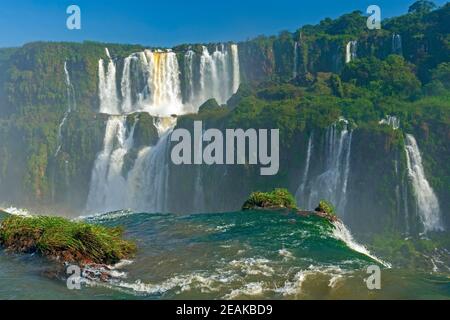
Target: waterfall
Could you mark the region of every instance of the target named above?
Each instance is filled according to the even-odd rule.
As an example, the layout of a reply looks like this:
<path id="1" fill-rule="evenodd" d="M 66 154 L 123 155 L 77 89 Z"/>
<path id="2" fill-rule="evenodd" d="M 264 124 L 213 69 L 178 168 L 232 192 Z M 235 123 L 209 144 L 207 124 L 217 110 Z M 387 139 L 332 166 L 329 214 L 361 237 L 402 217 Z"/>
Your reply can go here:
<path id="1" fill-rule="evenodd" d="M 180 115 L 197 111 L 201 104 L 213 97 L 220 103 L 224 103 L 238 90 L 240 83 L 238 45 L 219 45 L 211 55 L 205 46 L 200 57 L 191 49 L 184 54 L 184 69 L 180 71 L 177 54 L 169 50 L 147 50 L 132 54 L 124 59 L 121 78 L 117 80 L 116 64 L 110 55 L 108 49 L 105 49 L 109 62 L 105 71 L 105 61 L 99 59 L 99 90 L 100 112 L 109 115 L 104 138 L 103 149 L 98 155 L 92 170 L 90 187 L 86 210 L 92 212 L 100 212 L 124 209 L 140 210 L 150 212 L 166 212 L 168 208 L 169 162 L 168 155 L 170 143 L 170 134 L 176 123 L 176 119 L 171 115 Z M 127 115 L 138 112 L 146 112 L 153 116 L 155 126 L 159 135 L 159 140 L 155 146 L 147 146 L 137 151 L 133 138 L 136 121 L 130 129 L 127 125 Z M 136 155 L 130 170 L 126 173 L 124 164 L 128 154 Z M 204 176 L 200 172 L 196 178 L 195 184 L 200 185 Z M 185 101 L 183 101 L 181 76 L 185 81 Z"/>
<path id="2" fill-rule="evenodd" d="M 214 98 L 221 104 L 225 104 L 230 97 L 238 90 L 240 83 L 240 75 L 238 45 L 219 45 L 211 55 L 207 47 L 203 47 L 200 57 L 192 50 L 188 50 L 184 55 L 184 69 L 180 70 L 176 52 L 169 50 L 147 50 L 132 54 L 123 60 L 123 69 L 120 81 L 120 90 L 117 90 L 116 65 L 111 57 L 105 71 L 105 62 L 101 59 L 99 63 L 99 82 L 100 112 L 112 115 L 118 115 L 139 112 L 146 112 L 157 117 L 168 117 L 172 115 L 179 115 L 198 111 L 199 106 L 209 99 Z M 184 76 L 184 103 L 183 97 L 181 76 Z"/>
<path id="3" fill-rule="evenodd" d="M 357 58 L 357 46 L 358 42 L 356 41 L 351 41 L 347 43 L 346 48 L 346 54 L 345 61 L 346 63 L 350 63 L 352 61 Z"/>
<path id="4" fill-rule="evenodd" d="M 397 34 L 394 33 L 392 36 L 392 52 L 393 54 L 397 54 L 402 55 L 402 40 L 401 35 Z"/>
<path id="5" fill-rule="evenodd" d="M 305 166 L 302 178 L 301 183 L 296 193 L 296 199 L 299 204 L 303 199 L 305 187 L 308 180 L 309 174 L 310 162 L 312 153 L 313 145 L 313 136 L 312 133 L 309 139 L 307 151 L 306 158 Z"/>
<path id="6" fill-rule="evenodd" d="M 170 130 L 161 137 L 156 146 L 152 147 L 146 147 L 140 151 L 134 165 L 133 169 L 129 172 L 124 193 L 126 194 L 125 207 L 136 211 L 163 213 L 167 212 L 168 208 L 168 199 L 169 191 L 168 187 L 169 171 L 169 166 L 168 155 L 170 143 Z"/>
<path id="7" fill-rule="evenodd" d="M 441 219 L 441 215 L 439 203 L 437 197 L 434 192 L 427 179 L 424 171 L 422 157 L 416 140 L 414 136 L 407 134 L 405 140 L 405 144 L 408 174 L 413 188 L 416 200 L 417 208 L 421 221 L 423 224 L 425 232 L 432 231 L 442 231 L 444 230 Z"/>
<path id="8" fill-rule="evenodd" d="M 133 145 L 133 135 L 137 120 L 129 131 L 127 127 L 125 116 L 110 116 L 107 123 L 103 146 L 103 149 L 95 161 L 91 179 L 90 190 L 88 197 L 87 206 L 87 211 L 99 211 L 101 210 L 112 211 L 121 209 L 125 199 L 124 188 L 126 181 L 122 174 L 122 170 L 124 163 L 124 157 Z"/>
<path id="9" fill-rule="evenodd" d="M 119 99 L 117 94 L 116 75 L 116 66 L 113 60 L 110 58 L 108 64 L 107 70 L 105 70 L 103 58 L 99 60 L 99 66 L 98 70 L 99 76 L 99 91 L 100 109 L 100 113 L 116 115 L 120 114 L 119 109 Z M 107 55 L 110 57 L 109 53 L 106 48 Z"/>
<path id="10" fill-rule="evenodd" d="M 393 130 L 398 130 L 400 127 L 400 120 L 395 116 L 388 115 L 378 123 L 381 125 L 386 125 L 392 127 Z"/>
<path id="11" fill-rule="evenodd" d="M 200 61 L 200 89 L 201 87 L 200 100 L 202 101 L 206 101 L 211 98 L 215 98 L 219 104 L 224 104 L 223 93 L 225 94 L 228 89 L 229 84 L 223 83 L 224 87 L 222 89 L 219 84 L 218 74 L 218 70 L 219 64 L 223 64 L 223 60 L 225 60 L 225 56 L 227 53 L 218 51 L 217 47 L 215 51 L 211 56 L 208 50 L 204 45 L 203 50 Z"/>
<path id="12" fill-rule="evenodd" d="M 184 54 L 184 76 L 185 84 L 184 93 L 185 101 L 189 106 L 191 111 L 196 112 L 199 106 L 213 97 L 220 104 L 225 104 L 230 97 L 239 90 L 240 82 L 240 73 L 238 45 L 232 44 L 228 47 L 224 45 L 217 46 L 211 55 L 206 46 L 203 46 L 201 54 L 199 55 L 190 49 Z"/>
<path id="13" fill-rule="evenodd" d="M 123 73 L 121 82 L 122 106 L 122 112 L 127 113 L 131 112 L 132 110 L 132 100 L 131 77 L 131 61 L 136 58 L 134 56 L 130 56 L 126 58 L 125 58 L 124 62 Z"/>
<path id="14" fill-rule="evenodd" d="M 64 66 L 65 78 L 67 94 L 67 108 L 61 121 L 58 128 L 57 144 L 57 148 L 55 153 L 55 157 L 57 157 L 61 149 L 62 145 L 62 130 L 66 122 L 69 115 L 72 111 L 76 109 L 76 105 L 75 90 L 73 85 L 71 82 L 70 77 L 67 66 L 67 62 L 64 62 Z"/>
<path id="15" fill-rule="evenodd" d="M 230 97 L 238 90 L 240 83 L 240 79 L 238 46 L 234 44 L 230 46 L 231 50 L 231 57 L 226 46 L 217 47 L 212 55 L 209 52 L 207 47 L 203 46 L 200 61 L 200 92 L 197 100 L 199 105 L 211 98 L 215 98 L 220 105 L 225 104 Z"/>
<path id="16" fill-rule="evenodd" d="M 342 118 L 338 123 L 335 123 L 327 129 L 325 140 L 325 171 L 313 180 L 309 186 L 310 190 L 308 204 L 308 208 L 311 209 L 323 199 L 327 200 L 334 204 L 341 215 L 345 215 L 345 209 L 347 201 L 347 196 L 348 182 L 350 170 L 351 150 L 353 131 L 348 129 L 348 122 Z M 342 126 L 342 130 L 337 126 Z"/>
<path id="17" fill-rule="evenodd" d="M 120 80 L 121 88 L 120 89 L 122 101 L 121 102 L 117 94 L 116 65 L 111 58 L 109 62 L 107 71 L 105 72 L 103 59 L 99 60 L 99 82 L 100 112 L 112 115 L 118 115 L 136 112 L 147 112 L 155 116 L 169 116 L 173 114 L 181 114 L 186 113 L 182 106 L 178 61 L 175 53 L 168 51 L 155 51 L 145 50 L 145 52 L 133 54 L 124 59 L 124 66 L 121 81 Z M 140 79 L 145 79 L 145 81 L 140 81 Z"/>
<path id="18" fill-rule="evenodd" d="M 233 76 L 232 90 L 232 94 L 234 94 L 238 91 L 240 84 L 240 65 L 239 58 L 238 45 L 232 43 L 231 48 L 232 56 Z"/>
<path id="19" fill-rule="evenodd" d="M 296 41 L 294 44 L 294 56 L 293 77 L 294 79 L 297 78 L 298 72 L 298 51 L 299 43 Z"/>
<path id="20" fill-rule="evenodd" d="M 195 61 L 196 55 L 194 51 L 192 50 L 188 50 L 185 55 L 184 60 L 184 65 L 185 87 L 185 93 L 186 101 L 191 103 L 193 102 L 195 98 L 197 93 L 197 89 L 195 86 L 195 70 Z"/>
<path id="21" fill-rule="evenodd" d="M 150 95 L 148 100 L 144 104 L 143 110 L 158 116 L 169 116 L 173 114 L 180 114 L 184 113 L 182 103 L 178 61 L 175 53 L 170 51 L 164 52 L 153 52 L 148 50 L 145 51 L 148 64 L 148 86 L 150 89 Z"/>

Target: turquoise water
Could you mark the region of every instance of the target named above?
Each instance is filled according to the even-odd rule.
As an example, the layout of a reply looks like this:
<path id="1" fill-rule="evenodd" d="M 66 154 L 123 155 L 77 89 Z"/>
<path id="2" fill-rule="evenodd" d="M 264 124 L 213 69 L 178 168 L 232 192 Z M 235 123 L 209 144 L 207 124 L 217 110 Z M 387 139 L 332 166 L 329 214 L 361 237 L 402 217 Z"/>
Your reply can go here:
<path id="1" fill-rule="evenodd" d="M 7 254 L 0 250 L 0 299 L 213 299 L 414 299 L 423 298 L 450 299 L 449 274 L 388 268 L 389 261 L 377 260 L 328 221 L 315 217 L 304 218 L 295 215 L 266 212 L 245 212 L 183 216 L 118 212 L 84 219 L 90 222 L 113 226 L 122 225 L 125 229 L 127 238 L 136 240 L 139 250 L 133 261 L 125 262 L 113 270 L 114 278 L 107 282 L 90 281 L 82 286 L 82 290 L 67 290 L 65 278 L 52 276 L 55 265 L 37 256 Z M 369 291 L 364 280 L 368 277 L 367 267 L 375 264 L 381 267 L 381 290 Z"/>

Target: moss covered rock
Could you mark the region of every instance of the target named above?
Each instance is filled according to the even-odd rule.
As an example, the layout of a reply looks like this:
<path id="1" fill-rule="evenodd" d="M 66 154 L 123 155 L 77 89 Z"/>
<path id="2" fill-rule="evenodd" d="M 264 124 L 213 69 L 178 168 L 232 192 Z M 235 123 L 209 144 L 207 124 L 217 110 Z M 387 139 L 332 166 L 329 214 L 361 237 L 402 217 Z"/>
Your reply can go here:
<path id="1" fill-rule="evenodd" d="M 242 210 L 263 209 L 280 209 L 278 208 L 287 209 L 297 209 L 296 202 L 292 194 L 286 189 L 276 189 L 271 192 L 256 192 L 252 193 L 247 201 L 243 204 Z"/>

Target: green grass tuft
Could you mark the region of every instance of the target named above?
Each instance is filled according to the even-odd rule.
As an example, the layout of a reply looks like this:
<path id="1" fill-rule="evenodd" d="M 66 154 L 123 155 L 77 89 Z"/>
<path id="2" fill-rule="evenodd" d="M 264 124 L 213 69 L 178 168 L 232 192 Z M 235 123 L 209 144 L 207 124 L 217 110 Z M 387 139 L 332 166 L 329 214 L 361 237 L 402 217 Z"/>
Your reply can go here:
<path id="1" fill-rule="evenodd" d="M 315 210 L 316 212 L 325 213 L 332 216 L 336 216 L 336 212 L 334 206 L 329 202 L 325 200 L 321 200 L 319 203 L 318 207 Z"/>
<path id="2" fill-rule="evenodd" d="M 74 262 L 82 264 L 114 264 L 133 255 L 136 251 L 136 245 L 132 242 L 122 239 L 123 231 L 121 228 L 111 228 L 97 225 L 93 225 L 82 222 L 75 222 L 59 217 L 47 217 L 43 216 L 27 217 L 10 216 L 0 224 L 0 245 L 10 251 L 20 253 L 38 253 L 48 257 L 66 262 Z"/>
<path id="3" fill-rule="evenodd" d="M 274 191 L 265 193 L 263 192 L 255 192 L 251 194 L 249 198 L 244 204 L 242 210 L 249 210 L 257 208 L 277 208 L 297 209 L 296 202 L 292 194 L 286 189 L 275 189 Z"/>

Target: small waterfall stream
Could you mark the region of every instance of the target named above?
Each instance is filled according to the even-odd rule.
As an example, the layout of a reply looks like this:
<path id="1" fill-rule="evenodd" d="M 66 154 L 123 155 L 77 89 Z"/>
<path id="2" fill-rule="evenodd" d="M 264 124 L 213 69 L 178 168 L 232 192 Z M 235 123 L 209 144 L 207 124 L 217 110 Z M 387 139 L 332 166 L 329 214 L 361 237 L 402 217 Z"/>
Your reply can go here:
<path id="1" fill-rule="evenodd" d="M 346 51 L 345 62 L 348 63 L 349 63 L 357 58 L 357 48 L 358 42 L 356 41 L 351 41 L 347 43 L 346 47 Z"/>
<path id="2" fill-rule="evenodd" d="M 325 142 L 325 170 L 315 178 L 308 182 L 309 195 L 307 203 L 308 209 L 312 209 L 323 199 L 328 200 L 336 206 L 338 213 L 344 216 L 347 199 L 347 193 L 350 170 L 351 148 L 352 143 L 353 131 L 348 128 L 348 123 L 345 119 L 341 119 L 326 130 Z"/>
<path id="3" fill-rule="evenodd" d="M 293 77 L 294 79 L 297 78 L 298 72 L 298 57 L 299 43 L 296 41 L 294 44 L 294 55 L 293 72 Z"/>
<path id="4" fill-rule="evenodd" d="M 57 148 L 55 153 L 55 157 L 57 157 L 61 150 L 62 146 L 62 130 L 71 112 L 76 109 L 76 103 L 75 90 L 70 78 L 69 72 L 67 66 L 67 62 L 64 62 L 65 82 L 66 82 L 67 94 L 67 108 L 60 123 L 58 127 L 57 144 Z"/>
<path id="5" fill-rule="evenodd" d="M 444 230 L 441 218 L 440 206 L 436 195 L 426 177 L 421 153 L 414 135 L 407 134 L 405 138 L 405 144 L 408 174 L 413 188 L 416 201 L 418 214 L 424 227 L 424 232 L 433 231 L 440 231 Z"/>

